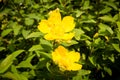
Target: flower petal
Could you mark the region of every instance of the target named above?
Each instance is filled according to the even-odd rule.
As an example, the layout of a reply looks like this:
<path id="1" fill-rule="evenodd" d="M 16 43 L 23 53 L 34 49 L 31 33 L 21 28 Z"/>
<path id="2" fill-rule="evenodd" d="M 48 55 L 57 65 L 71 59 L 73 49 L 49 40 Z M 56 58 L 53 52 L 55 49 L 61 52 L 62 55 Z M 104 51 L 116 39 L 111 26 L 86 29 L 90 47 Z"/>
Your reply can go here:
<path id="1" fill-rule="evenodd" d="M 61 15 L 58 8 L 52 11 L 50 11 L 48 21 L 49 21 L 53 24 L 57 25 L 60 24 L 61 20 Z"/>
<path id="2" fill-rule="evenodd" d="M 83 67 L 81 66 L 83 65 L 75 63 L 71 63 L 71 65 L 68 65 L 70 66 L 66 69 L 70 71 L 72 71 L 70 70 L 75 71 L 79 70 Z"/>
<path id="3" fill-rule="evenodd" d="M 71 40 L 74 36 L 74 33 L 67 33 L 63 35 L 62 38 L 62 39 L 67 41 Z"/>
<path id="4" fill-rule="evenodd" d="M 75 26 L 74 18 L 70 16 L 67 16 L 63 18 L 62 22 L 62 26 L 65 31 L 65 32 L 69 32 L 73 30 Z"/>
<path id="5" fill-rule="evenodd" d="M 80 58 L 80 53 L 74 51 L 70 51 L 68 57 L 70 60 L 70 62 L 78 62 Z M 73 58 L 73 56 L 74 56 L 74 57 Z"/>
<path id="6" fill-rule="evenodd" d="M 48 26 L 48 21 L 47 20 L 43 20 L 39 23 L 38 28 L 41 32 L 46 33 L 50 32 L 50 26 Z"/>

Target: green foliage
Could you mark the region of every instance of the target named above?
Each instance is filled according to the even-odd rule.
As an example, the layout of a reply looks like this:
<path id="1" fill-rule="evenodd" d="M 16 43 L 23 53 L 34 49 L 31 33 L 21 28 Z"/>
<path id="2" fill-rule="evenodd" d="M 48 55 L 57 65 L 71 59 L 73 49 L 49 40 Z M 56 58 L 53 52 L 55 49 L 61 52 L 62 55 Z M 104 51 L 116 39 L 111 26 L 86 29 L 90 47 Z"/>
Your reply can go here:
<path id="1" fill-rule="evenodd" d="M 0 0 L 0 80 L 12 79 L 13 80 L 118 80 L 120 79 L 119 75 L 115 75 L 115 74 L 119 74 L 120 71 L 119 67 L 120 67 L 119 63 L 120 57 L 120 6 L 119 8 L 120 2 L 116 0 L 55 0 Z M 69 43 L 64 42 L 60 43 L 62 45 L 66 47 L 71 50 L 74 50 L 81 53 L 81 60 L 78 62 L 83 65 L 82 69 L 76 72 L 72 71 L 73 72 L 61 72 L 56 65 L 52 63 L 51 54 L 51 53 L 56 47 L 55 42 L 45 40 L 42 32 L 39 31 L 37 27 L 40 21 L 47 18 L 50 11 L 59 8 L 62 15 L 62 17 L 68 15 L 70 15 L 74 17 L 76 23 L 75 30 L 74 28 L 75 35 L 71 42 Z"/>

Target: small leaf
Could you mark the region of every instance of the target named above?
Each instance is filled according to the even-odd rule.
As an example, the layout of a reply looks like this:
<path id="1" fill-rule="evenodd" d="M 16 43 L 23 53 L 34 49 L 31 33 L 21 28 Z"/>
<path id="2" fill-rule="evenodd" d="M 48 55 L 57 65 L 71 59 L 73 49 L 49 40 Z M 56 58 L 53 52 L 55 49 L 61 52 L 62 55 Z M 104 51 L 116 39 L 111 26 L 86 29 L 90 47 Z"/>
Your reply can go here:
<path id="1" fill-rule="evenodd" d="M 92 71 L 88 70 L 81 69 L 80 71 L 79 69 L 77 76 L 82 76 L 90 74 L 91 72 Z"/>
<path id="2" fill-rule="evenodd" d="M 27 17 L 38 20 L 40 20 L 40 16 L 42 16 L 40 14 L 30 13 L 32 14 L 28 14 Z M 38 6 L 39 6 L 39 5 L 38 4 Z"/>
<path id="3" fill-rule="evenodd" d="M 0 64 L 0 73 L 4 73 L 11 65 L 16 56 L 17 56 L 25 50 L 18 50 L 14 52 L 5 58 Z"/>
<path id="4" fill-rule="evenodd" d="M 22 62 L 18 64 L 17 68 L 18 68 L 21 67 L 19 68 L 24 67 L 33 68 L 32 63 L 31 65 L 31 61 L 35 55 L 33 55 L 29 57 L 24 61 L 22 61 Z"/>
<path id="5" fill-rule="evenodd" d="M 96 60 L 95 62 L 96 58 L 94 56 L 90 56 L 92 57 L 89 57 L 90 62 L 95 66 L 96 66 Z"/>
<path id="6" fill-rule="evenodd" d="M 106 7 L 98 13 L 103 14 L 110 12 L 112 9 L 110 7 Z"/>
<path id="7" fill-rule="evenodd" d="M 107 15 L 106 15 L 99 17 L 99 19 L 103 20 L 107 22 L 115 22 L 113 18 Z"/>
<path id="8" fill-rule="evenodd" d="M 31 51 L 42 50 L 43 50 L 42 46 L 40 45 L 34 45 L 28 50 Z"/>
<path id="9" fill-rule="evenodd" d="M 47 46 L 51 48 L 51 50 L 53 45 L 48 41 L 43 39 L 40 39 L 40 40 L 42 47 Z"/>
<path id="10" fill-rule="evenodd" d="M 80 17 L 84 12 L 85 14 L 85 12 L 78 10 L 74 11 L 76 12 L 76 17 Z"/>
<path id="11" fill-rule="evenodd" d="M 9 34 L 12 30 L 13 29 L 5 29 L 7 30 L 3 30 L 3 32 L 1 34 L 2 37 L 4 37 Z"/>
<path id="12" fill-rule="evenodd" d="M 32 25 L 33 25 L 34 21 L 34 19 L 29 18 L 25 18 L 25 24 L 29 26 Z"/>
<path id="13" fill-rule="evenodd" d="M 111 2 L 109 1 L 105 2 L 107 1 L 102 2 L 109 6 L 115 9 L 116 11 L 118 9 L 117 4 L 116 6 L 115 2 Z"/>
<path id="14" fill-rule="evenodd" d="M 106 67 L 104 67 L 104 69 L 111 77 L 112 73 L 112 70 L 110 68 Z"/>
<path id="15" fill-rule="evenodd" d="M 113 31 L 108 25 L 101 23 L 98 25 L 100 29 L 99 32 L 100 33 L 102 33 L 106 31 L 106 30 L 111 34 L 113 34 Z"/>
<path id="16" fill-rule="evenodd" d="M 87 0 L 84 2 L 83 9 L 89 9 L 90 8 L 89 3 L 90 5 L 90 1 Z"/>
<path id="17" fill-rule="evenodd" d="M 6 48 L 4 47 L 0 47 L 0 51 L 4 50 Z"/>
<path id="18" fill-rule="evenodd" d="M 4 78 L 4 77 L 7 78 L 14 80 L 19 80 L 19 79 L 15 74 L 10 72 L 7 72 L 1 76 Z"/>
<path id="19" fill-rule="evenodd" d="M 112 45 L 115 49 L 116 51 L 120 52 L 120 49 L 119 44 L 112 44 Z"/>
<path id="20" fill-rule="evenodd" d="M 115 58 L 113 54 L 107 58 L 110 60 L 112 61 L 110 62 L 115 62 Z"/>
<path id="21" fill-rule="evenodd" d="M 114 21 L 116 21 L 120 18 L 119 17 L 118 18 L 119 14 L 115 14 L 113 17 Z"/>
<path id="22" fill-rule="evenodd" d="M 28 34 L 29 36 L 30 30 L 22 30 L 22 34 L 25 39 L 27 39 Z"/>
<path id="23" fill-rule="evenodd" d="M 41 52 L 40 53 L 41 55 L 47 58 L 51 59 L 51 55 L 49 53 Z"/>
<path id="24" fill-rule="evenodd" d="M 35 37 L 39 37 L 43 35 L 41 32 L 34 32 L 30 34 L 25 38 L 27 39 Z"/>
<path id="25" fill-rule="evenodd" d="M 14 0 L 14 3 L 18 3 L 19 4 L 24 2 L 24 0 Z"/>
<path id="26" fill-rule="evenodd" d="M 95 23 L 97 22 L 93 19 L 84 19 L 80 21 L 81 25 L 83 23 Z"/>
<path id="27" fill-rule="evenodd" d="M 78 44 L 78 42 L 74 40 L 72 40 L 68 42 L 62 42 L 62 45 L 66 46 L 70 46 L 76 44 Z"/>
<path id="28" fill-rule="evenodd" d="M 18 34 L 20 30 L 23 26 L 16 23 L 14 23 L 12 27 L 13 27 L 14 35 L 18 35 Z"/>
<path id="29" fill-rule="evenodd" d="M 116 22 L 118 27 L 119 32 L 120 30 L 120 21 Z"/>
<path id="30" fill-rule="evenodd" d="M 75 34 L 75 38 L 76 40 L 80 40 L 81 35 L 85 33 L 84 32 L 82 29 L 74 29 Z"/>

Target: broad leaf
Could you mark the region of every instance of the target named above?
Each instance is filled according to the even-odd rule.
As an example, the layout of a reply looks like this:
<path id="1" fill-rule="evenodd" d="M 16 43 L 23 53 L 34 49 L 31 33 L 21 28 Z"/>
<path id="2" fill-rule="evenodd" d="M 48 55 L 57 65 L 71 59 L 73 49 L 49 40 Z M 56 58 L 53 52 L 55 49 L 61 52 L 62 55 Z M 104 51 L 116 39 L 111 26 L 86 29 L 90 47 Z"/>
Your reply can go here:
<path id="1" fill-rule="evenodd" d="M 112 44 L 112 45 L 115 49 L 116 51 L 120 52 L 120 49 L 119 44 Z"/>
<path id="2" fill-rule="evenodd" d="M 28 50 L 31 51 L 42 50 L 43 50 L 43 47 L 40 45 L 34 45 Z"/>
<path id="3" fill-rule="evenodd" d="M 13 62 L 13 61 L 15 58 L 17 56 L 25 50 L 18 50 L 14 52 L 6 57 L 0 64 L 0 73 L 4 73 L 11 65 Z"/>
<path id="4" fill-rule="evenodd" d="M 115 22 L 113 18 L 107 15 L 106 15 L 99 17 L 99 19 L 103 20 L 107 22 Z"/>
<path id="5" fill-rule="evenodd" d="M 9 34 L 12 30 L 13 29 L 5 29 L 7 30 L 3 30 L 3 32 L 1 34 L 2 37 L 4 37 Z"/>
<path id="6" fill-rule="evenodd" d="M 27 39 L 35 37 L 41 37 L 39 36 L 44 35 L 40 32 L 34 32 L 30 34 L 25 38 Z"/>
<path id="7" fill-rule="evenodd" d="M 33 55 L 29 57 L 24 61 L 23 61 L 19 64 L 18 64 L 17 68 L 22 67 L 34 68 L 33 67 L 31 63 L 31 61 L 35 55 Z"/>

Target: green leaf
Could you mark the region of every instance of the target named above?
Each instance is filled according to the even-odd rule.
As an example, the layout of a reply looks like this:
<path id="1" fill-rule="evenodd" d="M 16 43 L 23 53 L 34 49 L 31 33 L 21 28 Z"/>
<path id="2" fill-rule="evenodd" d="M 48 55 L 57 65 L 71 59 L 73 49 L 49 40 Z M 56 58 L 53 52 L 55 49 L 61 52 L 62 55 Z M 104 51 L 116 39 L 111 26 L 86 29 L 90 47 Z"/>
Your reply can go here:
<path id="1" fill-rule="evenodd" d="M 6 57 L 0 64 L 0 73 L 4 73 L 11 65 L 13 62 L 13 61 L 15 58 L 17 56 L 25 50 L 18 50 L 14 52 Z"/>
<path id="2" fill-rule="evenodd" d="M 119 19 L 118 15 L 119 17 L 119 14 L 117 14 L 113 16 L 114 21 L 117 21 Z"/>
<path id="3" fill-rule="evenodd" d="M 25 18 L 25 24 L 29 26 L 32 25 L 33 25 L 34 21 L 34 19 L 29 18 Z"/>
<path id="4" fill-rule="evenodd" d="M 113 18 L 107 15 L 105 15 L 98 18 L 100 19 L 107 22 L 115 22 Z"/>
<path id="5" fill-rule="evenodd" d="M 110 62 L 115 62 L 115 58 L 113 54 L 107 58 L 110 60 L 112 61 Z"/>
<path id="6" fill-rule="evenodd" d="M 111 8 L 106 6 L 104 9 L 99 12 L 99 14 L 104 14 L 110 12 L 112 9 Z"/>
<path id="7" fill-rule="evenodd" d="M 86 13 L 84 11 L 76 10 L 75 13 L 76 13 L 76 17 L 80 17 L 83 13 Z"/>
<path id="8" fill-rule="evenodd" d="M 103 3 L 115 9 L 116 11 L 118 9 L 117 4 L 116 6 L 115 2 L 105 1 Z"/>
<path id="9" fill-rule="evenodd" d="M 106 31 L 106 30 L 111 34 L 113 34 L 113 31 L 108 25 L 101 23 L 98 25 L 100 29 L 99 32 L 100 33 L 102 33 Z"/>
<path id="10" fill-rule="evenodd" d="M 110 68 L 106 67 L 104 67 L 104 69 L 111 77 L 112 73 L 112 70 Z"/>
<path id="11" fill-rule="evenodd" d="M 115 23 L 117 24 L 118 27 L 119 32 L 120 30 L 120 21 L 119 21 Z"/>
<path id="12" fill-rule="evenodd" d="M 2 77 L 7 78 L 14 80 L 20 80 L 14 73 L 10 72 L 6 72 L 3 76 L 2 74 Z"/>
<path id="13" fill-rule="evenodd" d="M 30 13 L 32 14 L 28 14 L 27 17 L 38 20 L 39 22 L 41 15 L 40 14 Z"/>
<path id="14" fill-rule="evenodd" d="M 78 44 L 78 42 L 74 40 L 72 40 L 68 42 L 62 42 L 62 45 L 66 46 L 70 46 L 76 44 Z"/>
<path id="15" fill-rule="evenodd" d="M 88 70 L 81 69 L 80 71 L 79 69 L 77 76 L 82 76 L 90 74 L 91 72 L 92 71 Z"/>
<path id="16" fill-rule="evenodd" d="M 120 49 L 119 44 L 117 44 L 113 43 L 112 45 L 115 49 L 116 51 L 120 52 Z"/>
<path id="17" fill-rule="evenodd" d="M 52 43 L 49 42 L 49 41 L 42 39 L 40 39 L 41 46 L 45 49 L 44 50 L 48 52 L 52 50 L 53 46 Z"/>
<path id="18" fill-rule="evenodd" d="M 51 54 L 44 52 L 40 52 L 41 55 L 47 58 L 51 59 Z"/>
<path id="19" fill-rule="evenodd" d="M 34 32 L 30 34 L 25 38 L 27 39 L 35 37 L 39 37 L 43 35 L 41 32 Z"/>
<path id="20" fill-rule="evenodd" d="M 85 33 L 84 32 L 82 29 L 74 29 L 75 34 L 75 38 L 76 40 L 80 40 L 81 35 Z"/>
<path id="21" fill-rule="evenodd" d="M 31 51 L 43 50 L 43 47 L 40 45 L 34 45 L 28 50 Z"/>
<path id="22" fill-rule="evenodd" d="M 24 0 L 14 0 L 14 3 L 18 3 L 19 4 L 24 2 Z"/>
<path id="23" fill-rule="evenodd" d="M 84 4 L 82 8 L 84 10 L 92 8 L 92 6 L 89 6 L 90 2 L 91 1 L 87 0 L 84 2 Z"/>
<path id="24" fill-rule="evenodd" d="M 22 61 L 22 62 L 18 64 L 17 68 L 18 68 L 21 67 L 19 68 L 23 67 L 34 68 L 31 63 L 31 61 L 35 55 L 33 55 L 29 57 L 24 61 Z"/>
<path id="25" fill-rule="evenodd" d="M 13 29 L 15 37 L 17 35 L 19 35 L 17 34 L 21 31 L 20 30 L 23 26 L 16 23 L 13 24 Z"/>
<path id="26" fill-rule="evenodd" d="M 6 48 L 4 47 L 0 47 L 0 51 L 4 50 Z"/>
<path id="27" fill-rule="evenodd" d="M 97 59 L 93 56 L 91 56 L 90 58 L 89 56 L 89 60 L 95 67 L 97 65 L 95 60 Z"/>
<path id="28" fill-rule="evenodd" d="M 7 30 L 3 30 L 3 32 L 1 34 L 2 37 L 4 37 L 9 34 L 12 30 L 13 29 L 5 29 Z"/>
<path id="29" fill-rule="evenodd" d="M 28 5 L 32 4 L 32 1 L 30 0 L 24 0 L 26 5 Z"/>
<path id="30" fill-rule="evenodd" d="M 97 22 L 93 19 L 84 19 L 80 21 L 81 25 L 83 23 L 95 23 Z"/>
<path id="31" fill-rule="evenodd" d="M 26 40 L 27 38 L 27 37 L 31 31 L 29 30 L 24 30 L 23 28 L 22 33 L 23 36 Z"/>
<path id="32" fill-rule="evenodd" d="M 117 31 L 117 37 L 119 40 L 120 42 L 120 31 Z"/>

